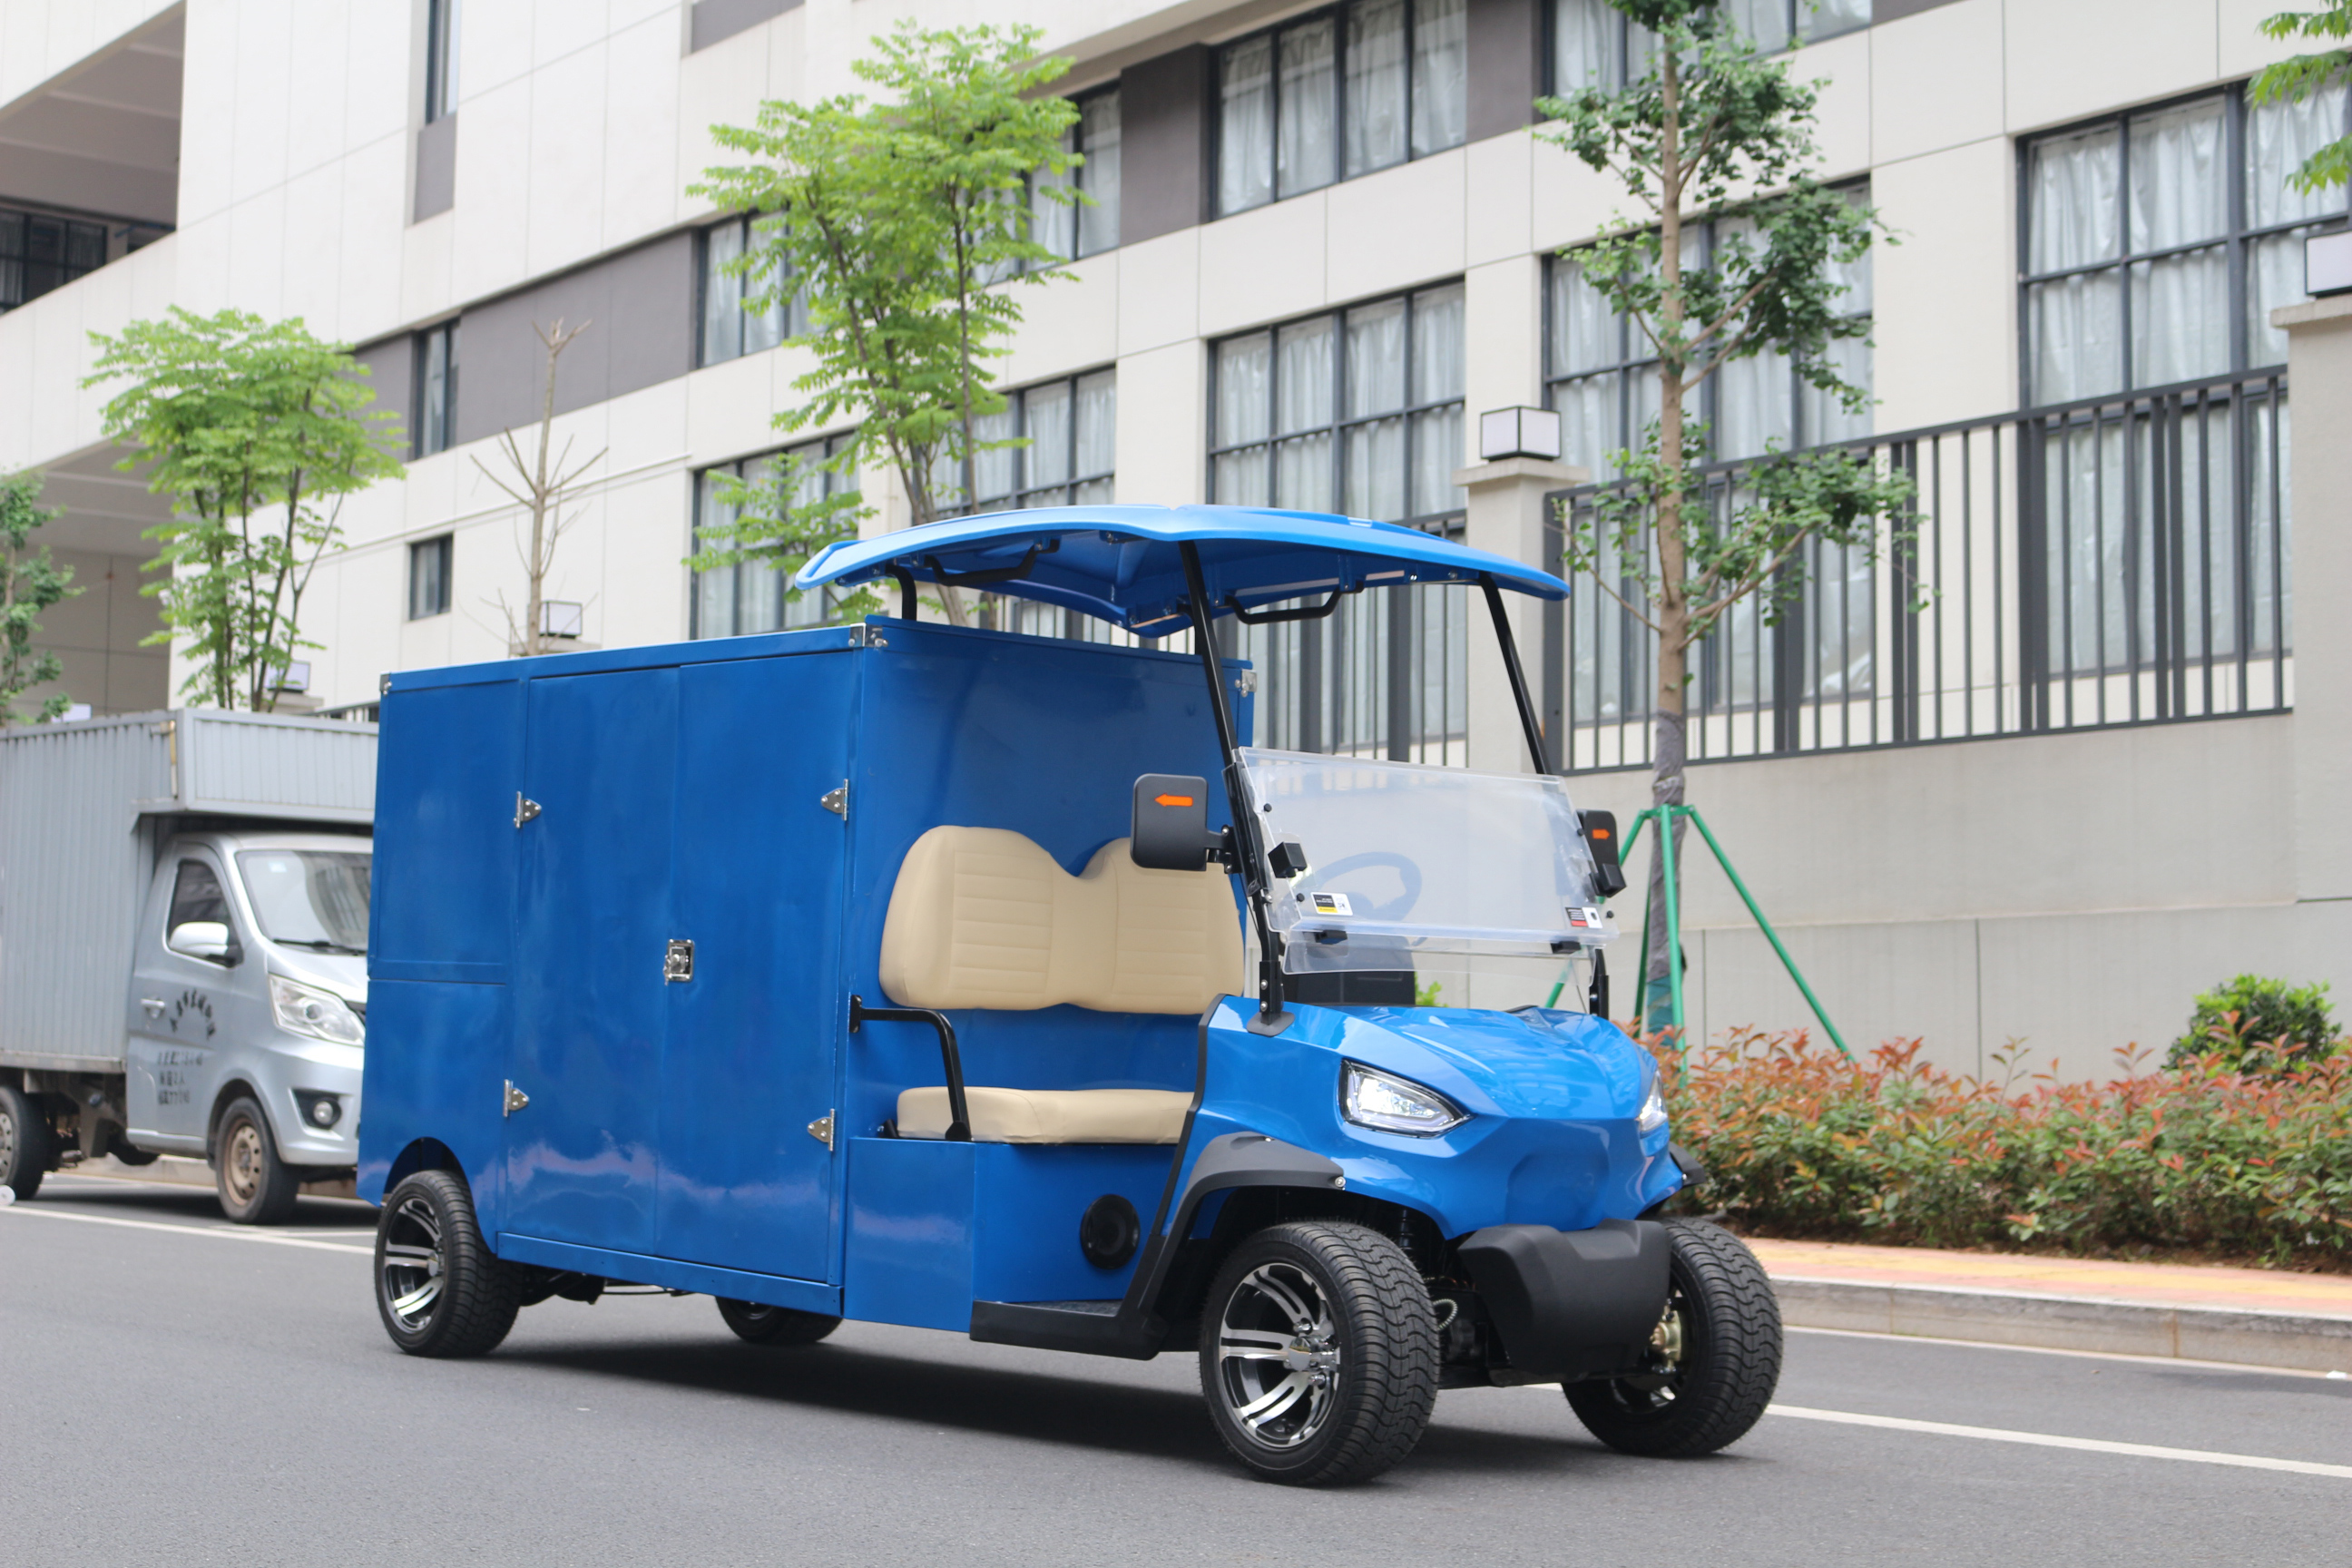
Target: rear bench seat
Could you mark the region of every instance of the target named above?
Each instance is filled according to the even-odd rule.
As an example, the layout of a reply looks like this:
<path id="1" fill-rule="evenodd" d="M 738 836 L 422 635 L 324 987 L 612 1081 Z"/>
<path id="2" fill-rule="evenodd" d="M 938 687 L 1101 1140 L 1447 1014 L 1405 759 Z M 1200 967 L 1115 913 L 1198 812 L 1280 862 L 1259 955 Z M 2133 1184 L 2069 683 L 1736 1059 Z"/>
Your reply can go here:
<path id="1" fill-rule="evenodd" d="M 1135 867 L 1124 837 L 1105 845 L 1074 878 L 1034 841 L 1010 830 L 940 826 L 921 836 L 902 863 L 886 917 L 880 963 L 882 988 L 898 1005 L 940 1009 L 1033 1010 L 1065 1004 L 1106 1012 L 1197 1016 L 1217 998 L 1244 989 L 1244 956 L 1238 920 L 1227 877 Z M 1192 1097 L 1182 1091 L 1137 1089 L 1050 1090 L 966 1087 L 973 1140 L 994 1142 L 1174 1144 Z M 898 1098 L 897 1125 L 902 1138 L 942 1138 L 949 1121 L 947 1090 L 940 1086 L 908 1089 Z"/>

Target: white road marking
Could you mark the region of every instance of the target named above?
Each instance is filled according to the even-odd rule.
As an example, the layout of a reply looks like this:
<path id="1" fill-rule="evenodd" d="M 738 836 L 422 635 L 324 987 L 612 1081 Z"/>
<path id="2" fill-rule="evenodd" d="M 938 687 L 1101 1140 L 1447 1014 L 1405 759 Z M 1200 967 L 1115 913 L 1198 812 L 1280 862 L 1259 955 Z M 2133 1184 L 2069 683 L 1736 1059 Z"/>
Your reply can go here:
<path id="1" fill-rule="evenodd" d="M 1787 1405 L 1776 1403 L 1768 1407 L 1768 1414 L 1801 1419 L 1934 1435 L 2154 1458 L 2331 1477 L 2352 1480 L 2352 1466 L 2068 1436 Z"/>
<path id="2" fill-rule="evenodd" d="M 1921 1344 L 2126 1363 L 2158 1368 L 2198 1369 L 2297 1378 L 2342 1379 L 2343 1373 L 2174 1357 L 2111 1352 L 1868 1331 L 1845 1330 L 1787 1324 L 1785 1332 L 1864 1339 L 1895 1343 Z"/>
<path id="3" fill-rule="evenodd" d="M 179 1225 L 68 1212 L 58 1208 L 13 1205 L 5 1207 L 6 1214 L 67 1220 L 179 1234 L 219 1237 L 272 1245 L 373 1256 L 373 1247 L 273 1234 L 251 1229 L 205 1226 Z"/>

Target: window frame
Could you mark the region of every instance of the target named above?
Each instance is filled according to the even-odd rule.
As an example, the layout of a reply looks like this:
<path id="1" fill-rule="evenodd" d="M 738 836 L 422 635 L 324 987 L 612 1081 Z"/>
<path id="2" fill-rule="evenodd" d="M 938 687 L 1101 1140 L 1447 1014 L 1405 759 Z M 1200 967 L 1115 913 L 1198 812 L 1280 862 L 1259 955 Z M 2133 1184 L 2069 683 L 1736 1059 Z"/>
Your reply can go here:
<path id="1" fill-rule="evenodd" d="M 709 297 L 715 279 L 710 256 L 712 237 L 730 227 L 739 229 L 746 253 L 753 242 L 753 226 L 772 214 L 737 213 L 703 225 L 695 232 L 694 343 L 696 369 L 709 368 L 758 353 L 768 352 L 807 330 L 806 306 L 796 289 L 783 303 L 777 341 L 753 348 L 742 347 L 748 335 L 744 329 L 754 313 L 739 298 L 734 353 L 715 358 L 709 353 Z"/>
<path id="2" fill-rule="evenodd" d="M 1405 152 L 1401 159 L 1351 174 L 1347 172 L 1346 131 L 1349 111 L 1347 18 L 1349 12 L 1369 0 L 1337 0 L 1216 43 L 1212 74 L 1209 178 L 1214 200 L 1213 221 L 1261 209 L 1351 180 L 1365 177 L 1458 149 L 1468 142 L 1466 105 L 1469 90 L 1466 69 L 1465 79 L 1465 114 L 1463 142 L 1425 153 L 1414 152 L 1411 127 L 1419 84 L 1414 43 L 1417 26 L 1417 0 L 1402 0 L 1405 89 L 1402 109 Z M 1329 179 L 1295 192 L 1284 193 L 1279 184 L 1282 84 L 1280 64 L 1280 35 L 1326 20 L 1333 23 L 1332 164 Z M 1222 202 L 1224 144 L 1223 83 L 1230 52 L 1260 37 L 1273 41 L 1267 103 L 1273 135 L 1269 142 L 1268 195 L 1264 201 L 1227 211 Z M 1465 36 L 1470 0 L 1464 1 Z"/>
<path id="3" fill-rule="evenodd" d="M 13 219 L 16 236 L 15 253 L 0 248 L 0 314 L 16 309 L 103 268 L 110 258 L 111 225 L 82 216 L 14 203 L 0 207 L 0 226 Z M 59 247 L 54 261 L 36 261 L 32 247 L 33 229 L 37 223 L 56 226 Z M 88 266 L 79 265 L 74 258 L 76 241 L 89 242 L 95 236 L 96 259 Z M 46 286 L 35 289 L 33 273 L 37 266 L 52 277 Z M 5 281 L 14 268 L 14 299 Z"/>
<path id="4" fill-rule="evenodd" d="M 1014 464 L 1015 477 L 1013 486 L 1000 496 L 974 497 L 974 456 L 967 452 L 961 462 L 959 477 L 963 500 L 953 505 L 939 507 L 936 519 L 980 515 L 994 510 L 1017 510 L 1035 504 L 1033 498 L 1050 491 L 1076 492 L 1082 485 L 1109 483 L 1116 497 L 1117 469 L 1116 417 L 1117 368 L 1113 362 L 1002 390 L 1013 419 L 1013 439 L 1029 438 L 1028 395 L 1042 388 L 1063 386 L 1071 403 L 1068 427 L 1068 477 L 1055 483 L 1028 483 L 1027 464 L 1034 446 L 1003 449 Z M 1077 462 L 1079 449 L 1078 384 L 1098 376 L 1109 376 L 1113 399 L 1112 467 L 1099 471 L 1080 472 Z M 1109 504 L 1067 500 L 1045 504 Z"/>
<path id="5" fill-rule="evenodd" d="M 459 370 L 459 329 L 462 318 L 454 317 L 420 331 L 415 335 L 411 460 L 419 459 L 446 452 L 457 444 L 455 437 Z M 429 421 L 429 372 L 433 345 L 441 343 L 443 363 L 443 402 L 438 425 Z"/>
<path id="6" fill-rule="evenodd" d="M 1276 321 L 1208 340 L 1207 430 L 1204 494 L 1215 504 L 1217 458 L 1260 448 L 1268 458 L 1267 504 L 1279 509 L 1289 503 L 1274 492 L 1275 454 L 1284 442 L 1326 434 L 1331 438 L 1331 496 L 1335 506 L 1345 507 L 1347 435 L 1352 430 L 1394 418 L 1405 428 L 1403 493 L 1409 500 L 1414 494 L 1415 452 L 1411 434 L 1414 417 L 1461 405 L 1466 430 L 1467 366 L 1463 392 L 1454 397 L 1410 402 L 1415 370 L 1414 316 L 1419 297 L 1452 287 L 1464 289 L 1465 355 L 1468 342 L 1465 279 L 1455 276 Z M 1356 416 L 1345 415 L 1348 364 L 1346 319 L 1350 311 L 1400 300 L 1404 305 L 1401 376 L 1408 401 L 1395 407 Z M 1330 422 L 1284 432 L 1274 427 L 1281 398 L 1279 335 L 1285 329 L 1328 319 L 1334 333 Z M 1264 334 L 1270 340 L 1266 386 L 1267 434 L 1258 438 L 1223 443 L 1218 429 L 1220 351 L 1226 344 Z M 1466 515 L 1466 495 L 1456 507 L 1388 521 L 1430 531 L 1450 534 Z"/>
<path id="7" fill-rule="evenodd" d="M 2032 292 L 2036 286 L 2073 278 L 2113 273 L 2120 283 L 2117 311 L 2119 384 L 2104 393 L 2060 402 L 2127 398 L 2168 384 L 2141 384 L 2135 378 L 2132 272 L 2136 267 L 2221 247 L 2225 254 L 2230 363 L 2197 381 L 2273 367 L 2250 363 L 2252 349 L 2247 317 L 2251 303 L 2249 255 L 2262 241 L 2301 230 L 2344 226 L 2352 216 L 2352 185 L 2346 189 L 2344 205 L 2333 215 L 2293 218 L 2265 226 L 2251 225 L 2247 175 L 2248 121 L 2254 107 L 2247 100 L 2248 79 L 2104 113 L 2016 139 L 2014 151 L 2017 188 L 2017 342 L 2019 408 L 2036 408 Z M 2131 248 L 2131 121 L 2216 100 L 2222 103 L 2225 227 L 2219 235 L 2138 252 Z M 2040 146 L 2107 129 L 2116 132 L 2116 252 L 2109 258 L 2036 273 L 2032 270 L 2032 156 Z M 2352 92 L 2347 92 L 2342 133 L 2352 134 Z"/>
<path id="8" fill-rule="evenodd" d="M 1070 187 L 1091 196 L 1097 195 L 1087 173 L 1097 166 L 1081 145 L 1087 105 L 1107 99 L 1118 101 L 1121 83 L 1117 79 L 1068 96 L 1067 100 L 1079 112 L 1066 133 L 1065 147 L 1086 160 L 1068 170 Z M 1057 261 L 1030 263 L 1027 270 L 1041 270 L 1104 254 L 1120 247 L 1123 214 L 1113 209 L 1112 236 L 1108 242 L 1089 249 L 1085 243 L 1084 211 L 1076 203 L 1066 206 L 1055 204 L 1055 214 L 1066 213 L 1070 229 L 1071 253 L 1065 257 L 1056 252 Z M 1024 179 L 1023 198 L 1030 218 L 1032 241 L 1044 245 L 1034 233 L 1037 207 L 1038 175 L 1034 170 Z M 1123 100 L 1119 104 L 1119 148 L 1123 156 L 1126 132 Z M 1123 178 L 1118 186 L 1123 196 Z"/>
<path id="9" fill-rule="evenodd" d="M 408 547 L 408 587 L 405 621 L 414 622 L 433 618 L 449 612 L 453 602 L 454 534 L 446 532 L 425 539 L 411 541 Z M 429 608 L 419 609 L 419 561 L 427 550 L 437 555 L 437 603 Z"/>
<path id="10" fill-rule="evenodd" d="M 778 625 L 758 630 L 709 631 L 704 625 L 702 584 L 713 573 L 725 571 L 730 577 L 730 617 L 740 628 L 744 614 L 747 562 L 729 566 L 688 571 L 688 640 L 712 640 L 729 637 L 770 635 L 828 624 L 838 597 L 829 585 L 796 601 L 787 596 L 780 598 Z M 690 554 L 700 551 L 706 483 L 712 475 L 725 473 L 740 479 L 750 468 L 793 457 L 810 457 L 821 460 L 838 454 L 857 432 L 841 430 L 693 470 L 689 501 Z M 824 480 L 828 495 L 858 495 L 862 490 L 855 477 L 825 472 Z M 821 618 L 795 625 L 792 616 L 793 605 L 814 596 L 825 611 Z M 782 591 L 788 595 L 791 588 L 788 581 Z"/>
<path id="11" fill-rule="evenodd" d="M 1871 18 L 1813 35 L 1805 31 L 1808 13 L 1813 11 L 1813 0 L 1780 0 L 1788 31 L 1785 41 L 1765 53 L 1765 58 L 1791 52 L 1797 48 L 1850 36 L 1875 26 L 1874 1 Z M 1548 95 L 1559 96 L 1576 88 L 1559 79 L 1559 51 L 1561 7 L 1579 0 L 1545 0 L 1542 9 L 1542 76 Z M 1617 87 L 1619 90 L 1631 75 L 1633 29 L 1640 26 L 1601 1 L 1613 26 Z"/>

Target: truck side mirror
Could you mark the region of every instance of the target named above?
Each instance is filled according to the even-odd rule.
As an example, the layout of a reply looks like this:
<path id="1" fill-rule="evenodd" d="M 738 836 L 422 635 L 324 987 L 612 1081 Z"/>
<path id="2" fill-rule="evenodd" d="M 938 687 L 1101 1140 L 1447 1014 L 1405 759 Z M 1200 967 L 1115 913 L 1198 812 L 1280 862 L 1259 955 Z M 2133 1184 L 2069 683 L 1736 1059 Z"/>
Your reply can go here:
<path id="1" fill-rule="evenodd" d="M 167 935 L 165 945 L 171 951 L 181 955 L 218 963 L 234 963 L 237 947 L 226 924 L 216 921 L 187 921 L 173 928 Z"/>
<path id="2" fill-rule="evenodd" d="M 1627 884 L 1620 856 L 1616 820 L 1612 812 L 1602 810 L 1586 810 L 1578 812 L 1580 826 L 1586 839 L 1594 862 L 1596 877 L 1596 892 L 1601 899 L 1611 899 L 1624 889 Z"/>
<path id="3" fill-rule="evenodd" d="M 1203 868 L 1223 845 L 1222 835 L 1212 834 L 1207 827 L 1208 786 L 1205 780 L 1196 776 L 1146 774 L 1136 780 L 1133 795 L 1130 855 L 1134 864 L 1146 868 L 1197 871 Z"/>

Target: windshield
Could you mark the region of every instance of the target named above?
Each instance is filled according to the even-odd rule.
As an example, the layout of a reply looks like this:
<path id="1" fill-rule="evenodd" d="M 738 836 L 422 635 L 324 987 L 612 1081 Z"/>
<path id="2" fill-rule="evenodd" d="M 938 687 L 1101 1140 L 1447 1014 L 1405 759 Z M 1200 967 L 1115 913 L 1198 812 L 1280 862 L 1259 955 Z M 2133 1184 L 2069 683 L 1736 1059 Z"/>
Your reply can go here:
<path id="1" fill-rule="evenodd" d="M 242 851 L 236 858 L 253 911 L 264 936 L 278 944 L 331 952 L 364 953 L 367 936 L 371 857 L 366 851 L 264 849 Z"/>
<path id="2" fill-rule="evenodd" d="M 1271 876 L 1269 921 L 1286 938 L 1284 968 L 1290 973 L 1409 969 L 1416 952 L 1540 956 L 1601 945 L 1617 935 L 1596 894 L 1594 867 L 1562 780 L 1545 775 L 1482 773 L 1456 768 L 1243 748 L 1240 752 L 1251 808 L 1256 814 L 1269 854 L 1285 840 L 1297 845 L 1307 863 L 1294 878 Z"/>

